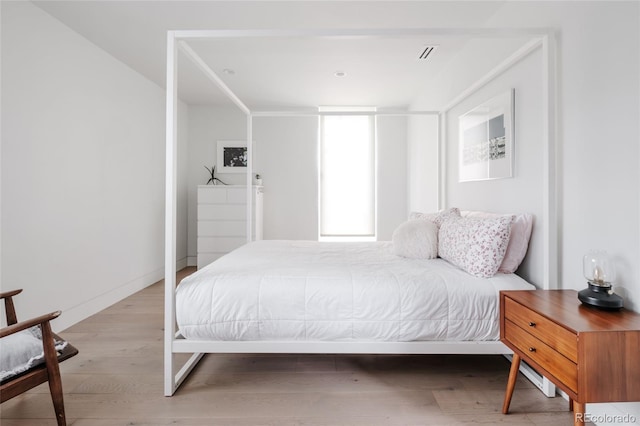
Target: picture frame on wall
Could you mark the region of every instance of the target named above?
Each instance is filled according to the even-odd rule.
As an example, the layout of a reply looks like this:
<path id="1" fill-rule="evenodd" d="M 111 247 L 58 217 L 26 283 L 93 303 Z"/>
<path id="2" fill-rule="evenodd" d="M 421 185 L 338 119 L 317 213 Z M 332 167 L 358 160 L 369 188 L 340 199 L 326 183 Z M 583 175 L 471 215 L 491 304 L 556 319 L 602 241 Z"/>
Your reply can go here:
<path id="1" fill-rule="evenodd" d="M 217 167 L 218 173 L 246 173 L 247 169 L 248 154 L 246 141 L 217 141 Z"/>
<path id="2" fill-rule="evenodd" d="M 459 182 L 464 182 L 508 178 L 513 177 L 514 143 L 514 110 L 515 90 L 511 89 L 486 101 L 459 117 Z"/>

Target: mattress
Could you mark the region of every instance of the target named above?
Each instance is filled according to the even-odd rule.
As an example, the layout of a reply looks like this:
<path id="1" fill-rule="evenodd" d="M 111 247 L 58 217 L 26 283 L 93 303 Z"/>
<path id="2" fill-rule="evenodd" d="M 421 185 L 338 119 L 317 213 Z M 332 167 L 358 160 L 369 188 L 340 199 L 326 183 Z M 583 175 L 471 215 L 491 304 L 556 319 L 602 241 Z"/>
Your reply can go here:
<path id="1" fill-rule="evenodd" d="M 256 241 L 239 248 L 182 280 L 176 291 L 176 316 L 180 332 L 186 339 L 224 341 L 375 341 L 396 342 L 419 341 L 474 341 L 499 340 L 499 290 L 531 289 L 535 288 L 515 274 L 498 274 L 491 278 L 476 278 L 441 259 L 426 260 L 401 258 L 393 254 L 391 242 L 357 243 L 335 243 L 304 241 Z"/>

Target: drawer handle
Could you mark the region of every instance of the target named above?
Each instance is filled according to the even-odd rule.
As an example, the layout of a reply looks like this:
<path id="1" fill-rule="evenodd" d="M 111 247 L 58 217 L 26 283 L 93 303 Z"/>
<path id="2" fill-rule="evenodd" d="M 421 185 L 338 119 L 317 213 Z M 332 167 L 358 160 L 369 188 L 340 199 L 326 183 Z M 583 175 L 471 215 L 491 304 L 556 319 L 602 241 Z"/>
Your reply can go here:
<path id="1" fill-rule="evenodd" d="M 534 322 L 529 322 L 529 326 L 534 327 L 536 326 L 536 323 Z"/>
<path id="2" fill-rule="evenodd" d="M 529 352 L 536 352 L 536 348 L 532 347 L 529 347 Z"/>

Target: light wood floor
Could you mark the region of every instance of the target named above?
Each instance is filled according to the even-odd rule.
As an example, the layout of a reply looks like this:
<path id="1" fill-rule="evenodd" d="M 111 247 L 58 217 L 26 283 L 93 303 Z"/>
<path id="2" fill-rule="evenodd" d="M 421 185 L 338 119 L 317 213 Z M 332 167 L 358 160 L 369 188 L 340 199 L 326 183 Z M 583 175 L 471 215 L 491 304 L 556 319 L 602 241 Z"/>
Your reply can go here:
<path id="1" fill-rule="evenodd" d="M 68 424 L 76 426 L 147 425 L 453 425 L 469 424 L 542 425 L 557 426 L 573 424 L 567 402 L 561 398 L 547 398 L 523 377 L 518 378 L 509 416 L 500 414 L 509 368 L 509 362 L 501 356 L 382 355 L 206 355 L 175 395 L 170 398 L 163 397 L 163 283 L 159 282 L 60 333 L 80 350 L 79 355 L 61 364 Z M 45 384 L 1 405 L 1 426 L 34 425 L 55 425 L 53 407 Z"/>

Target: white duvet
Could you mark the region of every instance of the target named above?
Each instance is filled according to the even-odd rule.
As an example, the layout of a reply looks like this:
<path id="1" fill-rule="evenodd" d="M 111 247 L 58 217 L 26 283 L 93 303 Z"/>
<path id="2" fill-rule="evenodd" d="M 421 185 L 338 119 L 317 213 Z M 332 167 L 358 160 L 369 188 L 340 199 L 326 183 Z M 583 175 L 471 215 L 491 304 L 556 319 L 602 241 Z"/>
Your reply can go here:
<path id="1" fill-rule="evenodd" d="M 258 241 L 246 245 L 228 254 L 183 280 L 176 290 L 176 311 L 179 330 L 185 338 L 199 340 L 287 340 L 344 341 L 446 341 L 497 340 L 499 336 L 499 291 L 505 289 L 531 289 L 535 288 L 515 274 L 499 274 L 489 279 L 474 277 L 441 259 L 427 260 L 406 259 L 392 254 L 392 243 L 325 243 L 302 241 Z"/>

